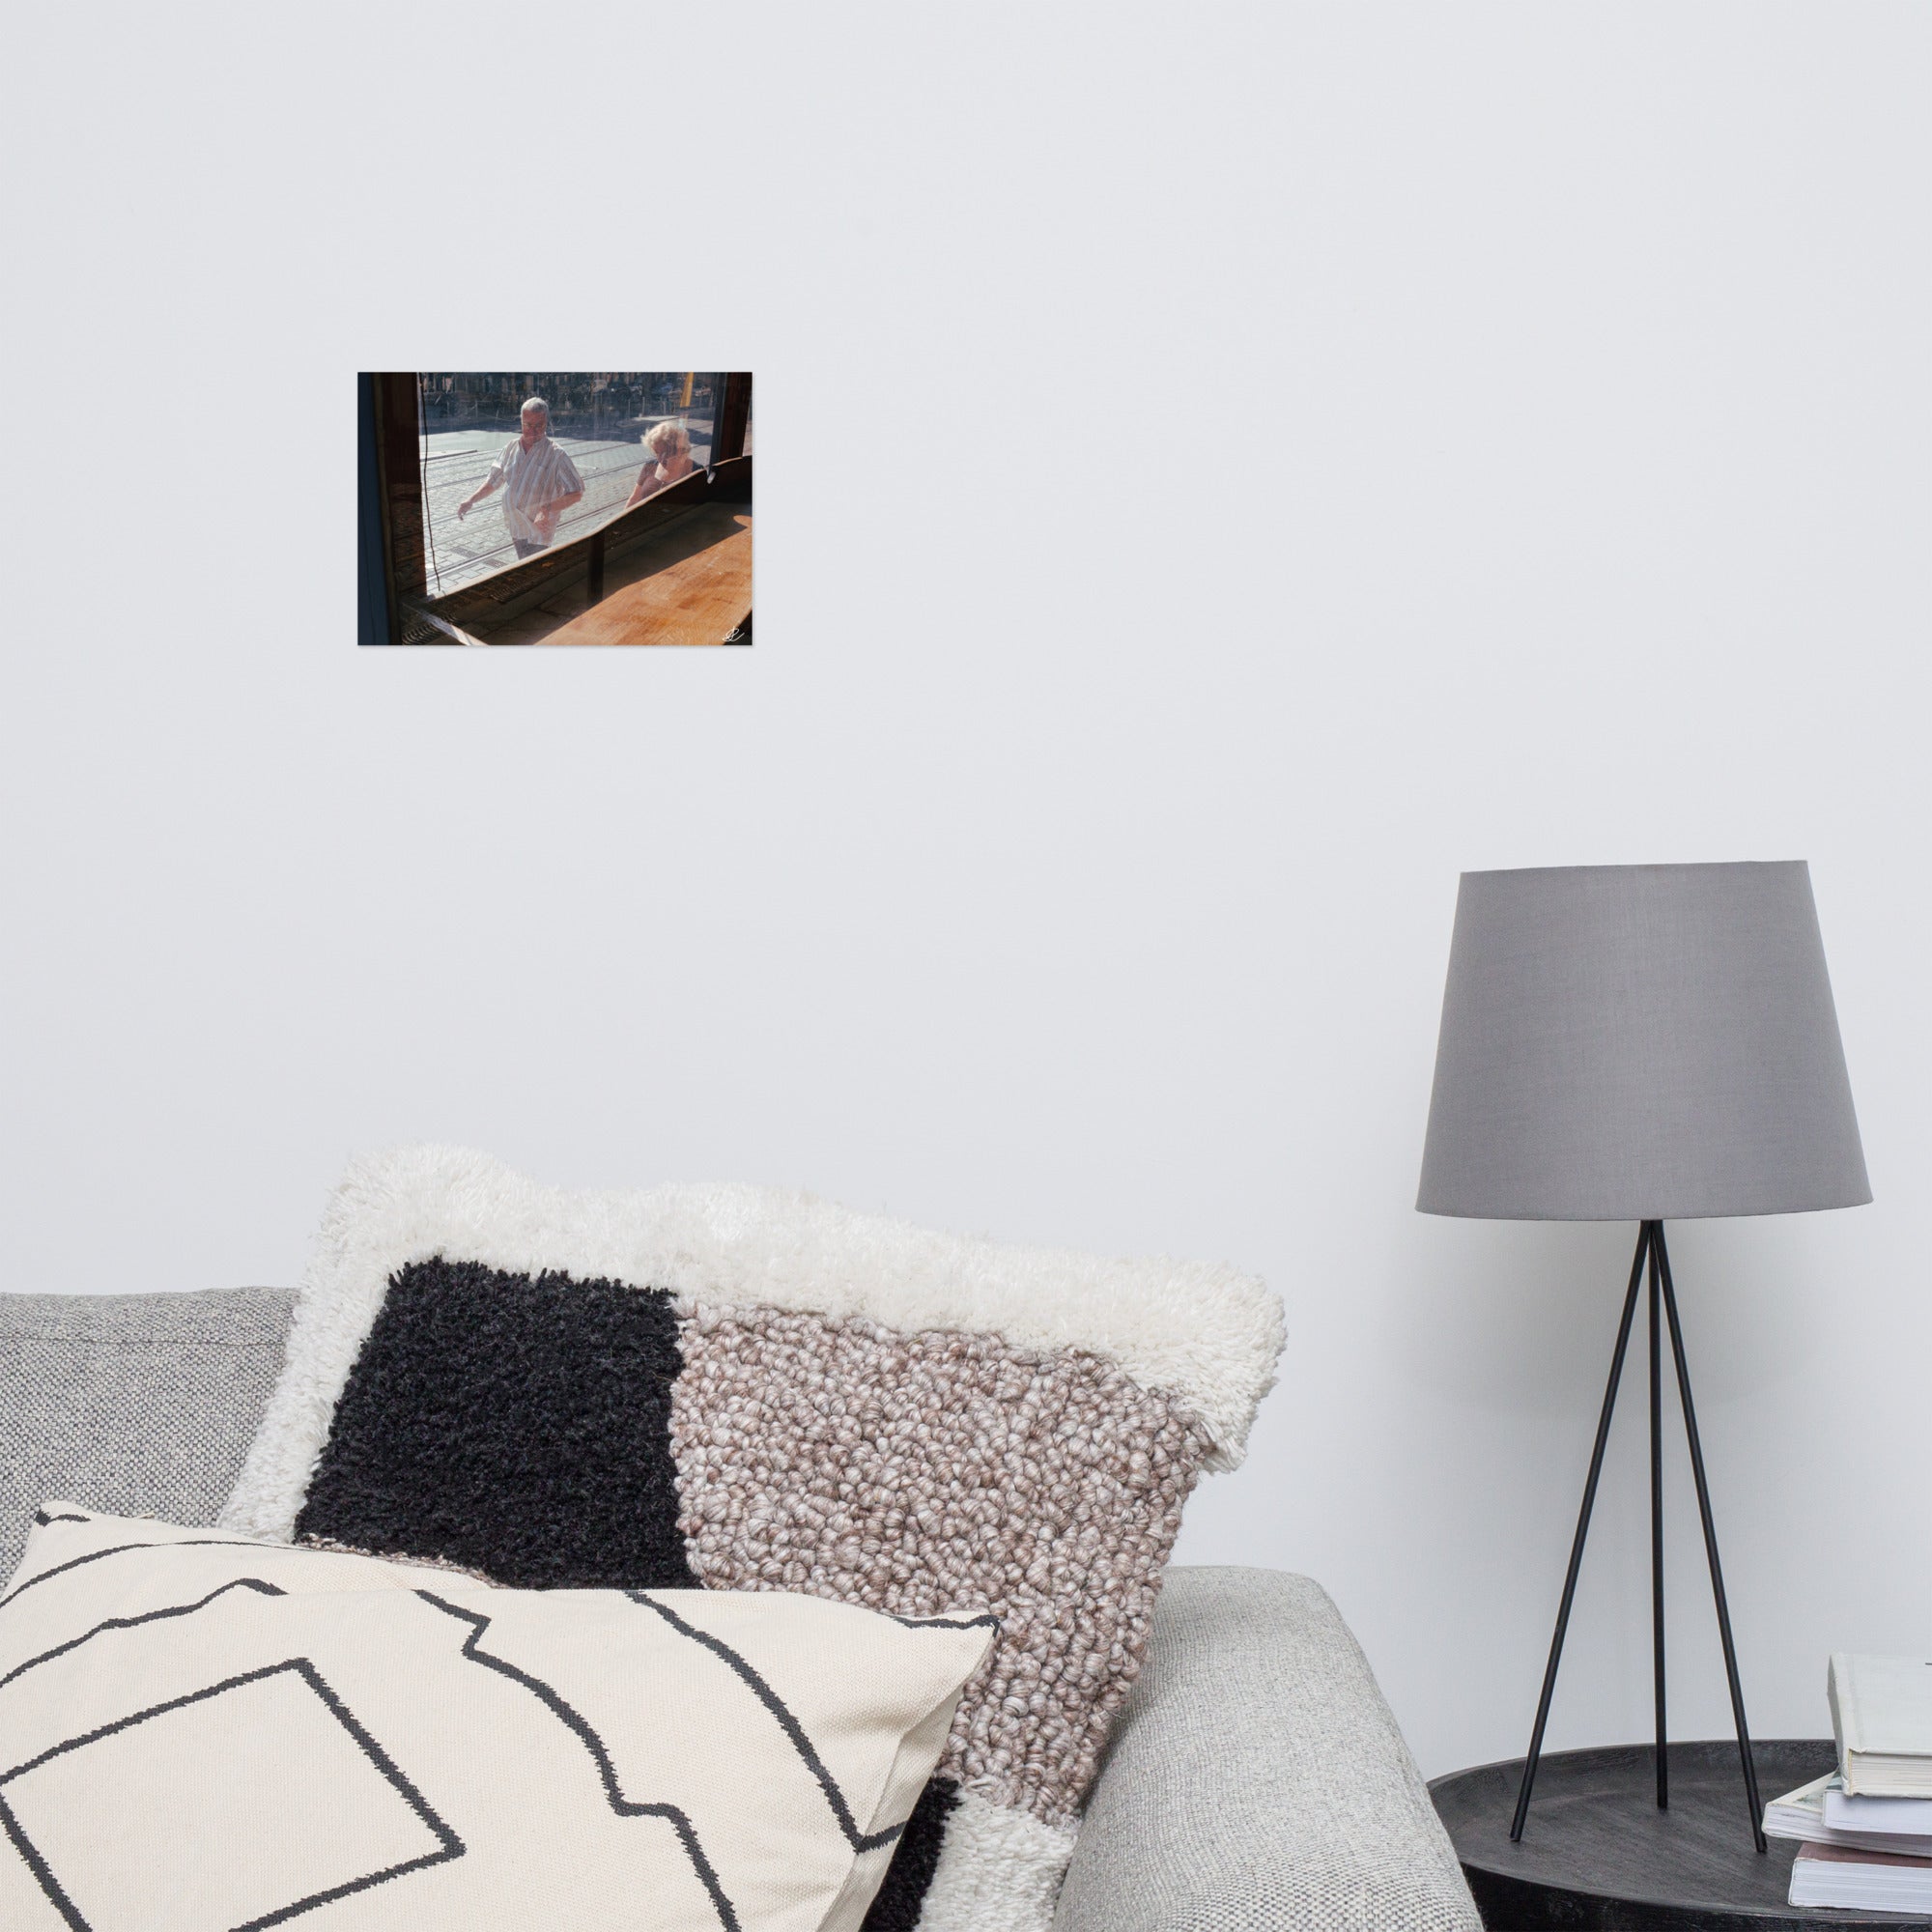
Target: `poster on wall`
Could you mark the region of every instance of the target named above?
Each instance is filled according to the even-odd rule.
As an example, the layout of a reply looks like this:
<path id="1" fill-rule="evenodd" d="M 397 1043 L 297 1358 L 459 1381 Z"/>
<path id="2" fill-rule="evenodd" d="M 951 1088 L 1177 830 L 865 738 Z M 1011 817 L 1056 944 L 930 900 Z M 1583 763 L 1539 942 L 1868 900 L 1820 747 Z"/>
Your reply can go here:
<path id="1" fill-rule="evenodd" d="M 751 373 L 366 372 L 358 377 L 360 643 L 401 645 L 750 645 L 753 633 L 753 381 Z"/>

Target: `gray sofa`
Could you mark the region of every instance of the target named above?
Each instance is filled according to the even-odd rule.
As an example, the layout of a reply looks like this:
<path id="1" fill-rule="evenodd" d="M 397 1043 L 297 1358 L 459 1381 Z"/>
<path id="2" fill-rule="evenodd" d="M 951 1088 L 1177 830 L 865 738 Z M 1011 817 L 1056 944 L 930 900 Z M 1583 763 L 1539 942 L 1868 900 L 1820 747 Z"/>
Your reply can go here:
<path id="1" fill-rule="evenodd" d="M 1164 1579 L 1147 1666 L 1118 1724 L 1059 1903 L 1056 1932 L 1472 1932 L 1481 1922 L 1421 1779 L 1359 1649 L 1328 1599 L 1310 1579 L 1258 1569 L 1174 1567 Z M 84 1297 L 0 1294 L 0 1577 L 13 1573 L 35 1507 L 59 1496 L 106 1511 L 197 1523 L 212 1520 L 225 1499 L 278 1369 L 293 1295 L 282 1291 L 244 1290 L 184 1294 Z"/>

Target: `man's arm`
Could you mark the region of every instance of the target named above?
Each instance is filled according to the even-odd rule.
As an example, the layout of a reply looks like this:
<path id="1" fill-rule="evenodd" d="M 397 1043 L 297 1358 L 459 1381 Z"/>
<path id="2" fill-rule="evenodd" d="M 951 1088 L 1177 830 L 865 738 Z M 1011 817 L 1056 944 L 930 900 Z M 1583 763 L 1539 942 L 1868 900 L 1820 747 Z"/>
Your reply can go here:
<path id="1" fill-rule="evenodd" d="M 548 533 L 553 532 L 563 511 L 582 500 L 584 494 L 583 489 L 580 488 L 574 492 L 550 500 L 533 513 L 530 520 L 534 526 Z"/>
<path id="2" fill-rule="evenodd" d="M 498 475 L 494 467 L 483 482 L 471 495 L 458 505 L 457 512 L 460 519 L 468 515 L 469 510 L 498 487 Z"/>

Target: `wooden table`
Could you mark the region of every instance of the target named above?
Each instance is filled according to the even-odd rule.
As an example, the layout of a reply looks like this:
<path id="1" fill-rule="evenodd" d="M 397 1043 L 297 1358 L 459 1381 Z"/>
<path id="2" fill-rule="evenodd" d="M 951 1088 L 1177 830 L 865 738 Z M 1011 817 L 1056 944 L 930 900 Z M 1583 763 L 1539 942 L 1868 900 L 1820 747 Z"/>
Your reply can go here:
<path id="1" fill-rule="evenodd" d="M 548 645 L 720 644 L 752 611 L 753 518 L 749 507 L 712 502 L 692 510 L 609 565 L 603 600 L 531 641 Z"/>
<path id="2" fill-rule="evenodd" d="M 1752 1849 L 1736 1743 L 1724 1740 L 1669 1746 L 1669 1809 L 1655 1806 L 1653 1746 L 1632 1746 L 1543 1755 L 1523 1837 L 1513 1845 L 1507 1836 L 1523 1761 L 1514 1760 L 1437 1777 L 1430 1788 L 1488 1927 L 1532 1932 L 1560 1926 L 1577 1932 L 1769 1932 L 1769 1928 L 1838 1926 L 1910 1928 L 1932 1932 L 1932 1917 L 1798 1909 L 1786 1903 L 1795 1842 L 1772 1837 L 1766 1856 Z M 1834 1745 L 1825 1741 L 1755 1741 L 1754 1761 L 1763 1799 L 1778 1798 L 1833 1768 Z"/>
<path id="3" fill-rule="evenodd" d="M 590 582 L 582 571 L 544 600 L 501 616 L 483 607 L 450 611 L 456 639 L 494 645 L 720 645 L 750 619 L 753 608 L 753 518 L 749 502 L 716 501 L 677 510 L 668 521 L 608 557 L 600 601 L 589 603 Z M 474 589 L 457 594 L 474 607 L 483 593 Z"/>

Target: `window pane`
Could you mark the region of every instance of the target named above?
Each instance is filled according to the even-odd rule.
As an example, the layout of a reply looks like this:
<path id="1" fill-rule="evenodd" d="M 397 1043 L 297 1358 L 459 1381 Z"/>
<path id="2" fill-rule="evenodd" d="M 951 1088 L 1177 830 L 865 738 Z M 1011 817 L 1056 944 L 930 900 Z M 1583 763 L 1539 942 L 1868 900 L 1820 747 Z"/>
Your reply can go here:
<path id="1" fill-rule="evenodd" d="M 587 373 L 423 373 L 419 377 L 426 589 L 433 598 L 472 583 L 549 545 L 587 534 L 622 511 L 651 456 L 641 440 L 661 423 L 683 430 L 693 467 L 708 465 L 719 376 L 680 372 Z M 548 405 L 548 438 L 568 463 L 546 473 L 535 493 L 499 486 L 476 501 L 475 494 L 507 460 L 522 439 L 522 406 L 533 398 Z M 582 495 L 549 520 L 524 514 L 539 508 L 548 491 L 567 497 L 574 475 Z"/>

